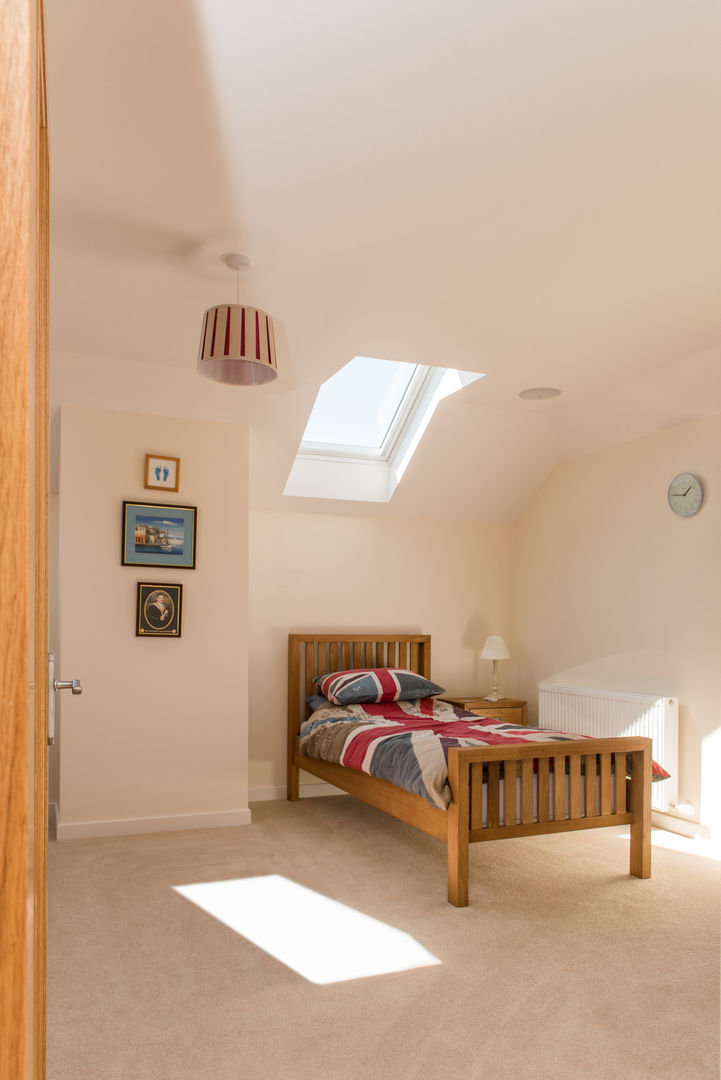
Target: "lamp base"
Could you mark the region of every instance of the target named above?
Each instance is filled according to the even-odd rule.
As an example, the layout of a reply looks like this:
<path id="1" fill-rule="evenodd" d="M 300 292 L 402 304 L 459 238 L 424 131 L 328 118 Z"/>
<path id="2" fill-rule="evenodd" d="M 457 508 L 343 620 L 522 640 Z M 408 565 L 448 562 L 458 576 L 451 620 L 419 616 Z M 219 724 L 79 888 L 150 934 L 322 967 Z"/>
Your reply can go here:
<path id="1" fill-rule="evenodd" d="M 497 694 L 485 695 L 482 700 L 491 701 L 497 701 L 502 700 L 501 695 Z"/>

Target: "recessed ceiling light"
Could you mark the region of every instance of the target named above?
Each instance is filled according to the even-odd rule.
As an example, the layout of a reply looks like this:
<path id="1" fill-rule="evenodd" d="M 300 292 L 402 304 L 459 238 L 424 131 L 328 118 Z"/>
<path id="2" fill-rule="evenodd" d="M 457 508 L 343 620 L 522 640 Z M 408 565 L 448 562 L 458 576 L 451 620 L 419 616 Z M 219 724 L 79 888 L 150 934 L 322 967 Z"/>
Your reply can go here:
<path id="1" fill-rule="evenodd" d="M 519 393 L 519 397 L 526 399 L 541 399 L 557 397 L 561 394 L 561 390 L 556 388 L 544 387 L 536 387 L 527 389 Z"/>

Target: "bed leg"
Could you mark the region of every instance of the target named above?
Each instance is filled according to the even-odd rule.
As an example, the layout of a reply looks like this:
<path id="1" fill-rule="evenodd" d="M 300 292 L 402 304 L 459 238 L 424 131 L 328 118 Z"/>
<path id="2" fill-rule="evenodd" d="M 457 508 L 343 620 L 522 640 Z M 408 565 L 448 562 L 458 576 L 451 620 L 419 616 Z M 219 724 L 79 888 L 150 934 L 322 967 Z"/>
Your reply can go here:
<path id="1" fill-rule="evenodd" d="M 289 762 L 287 772 L 287 797 L 288 801 L 299 801 L 299 768 Z"/>
<path id="2" fill-rule="evenodd" d="M 447 837 L 448 855 L 448 902 L 458 907 L 468 906 L 468 865 L 469 793 L 468 789 L 470 770 L 468 766 L 461 768 L 458 749 L 450 749 L 448 758 L 449 784 L 452 794 L 452 800 L 448 810 L 448 833 Z"/>
<path id="3" fill-rule="evenodd" d="M 635 817 L 630 829 L 630 874 L 640 878 L 649 878 L 651 874 L 651 753 L 650 744 L 646 749 L 632 754 L 632 762 L 630 788 L 630 808 Z"/>

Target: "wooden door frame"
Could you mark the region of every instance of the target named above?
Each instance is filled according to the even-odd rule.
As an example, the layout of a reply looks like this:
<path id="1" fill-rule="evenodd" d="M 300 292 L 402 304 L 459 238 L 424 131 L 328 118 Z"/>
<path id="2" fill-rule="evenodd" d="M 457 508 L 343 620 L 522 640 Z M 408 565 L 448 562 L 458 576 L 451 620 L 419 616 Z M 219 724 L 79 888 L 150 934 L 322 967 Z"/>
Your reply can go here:
<path id="1" fill-rule="evenodd" d="M 34 0 L 2 0 L 0 7 L 0 139 L 0 335 L 0 516 L 0 891 L 3 912 L 0 931 L 0 1080 L 44 1076 L 44 1050 L 38 1062 L 40 1027 L 44 1049 L 44 1015 L 36 1017 L 36 983 L 42 983 L 44 1009 L 44 969 L 40 973 L 37 934 L 44 936 L 38 925 L 37 903 L 45 900 L 36 896 L 36 813 L 35 760 L 39 756 L 39 710 L 45 695 L 45 661 L 38 672 L 38 657 L 44 642 L 35 640 L 34 627 L 38 578 L 36 537 L 43 527 L 34 498 L 42 498 L 43 480 L 37 493 L 33 477 L 36 436 L 30 431 L 34 421 L 43 422 L 47 356 L 36 351 L 38 328 L 47 327 L 36 272 L 47 275 L 47 254 L 37 259 L 38 224 L 44 212 L 39 209 L 38 191 L 43 182 L 38 172 L 37 55 L 39 4 Z M 33 698 L 31 683 L 43 688 L 38 703 Z M 35 399 L 36 389 L 42 395 L 39 413 Z M 39 821 L 37 833 L 44 836 L 45 822 Z"/>
<path id="2" fill-rule="evenodd" d="M 48 760 L 47 727 L 49 690 L 47 672 L 49 645 L 48 635 L 49 571 L 49 378 L 49 157 L 43 0 L 36 0 L 35 73 L 35 133 L 37 141 L 35 159 L 35 247 L 34 362 L 33 413 L 34 455 L 32 465 L 33 527 L 30 548 L 34 564 L 34 625 L 33 776 L 33 867 L 34 901 L 33 939 L 32 1080 L 44 1080 L 46 1073 L 47 865 L 48 813 Z"/>

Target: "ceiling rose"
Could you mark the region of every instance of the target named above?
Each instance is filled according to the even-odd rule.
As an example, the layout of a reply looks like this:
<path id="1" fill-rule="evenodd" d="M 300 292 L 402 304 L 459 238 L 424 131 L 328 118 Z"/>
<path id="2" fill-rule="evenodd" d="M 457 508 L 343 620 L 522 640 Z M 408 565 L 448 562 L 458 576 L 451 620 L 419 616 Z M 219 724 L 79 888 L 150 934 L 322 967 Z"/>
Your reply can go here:
<path id="1" fill-rule="evenodd" d="M 519 393 L 519 397 L 526 399 L 543 399 L 556 397 L 561 394 L 561 390 L 556 388 L 546 387 L 527 388 Z"/>

